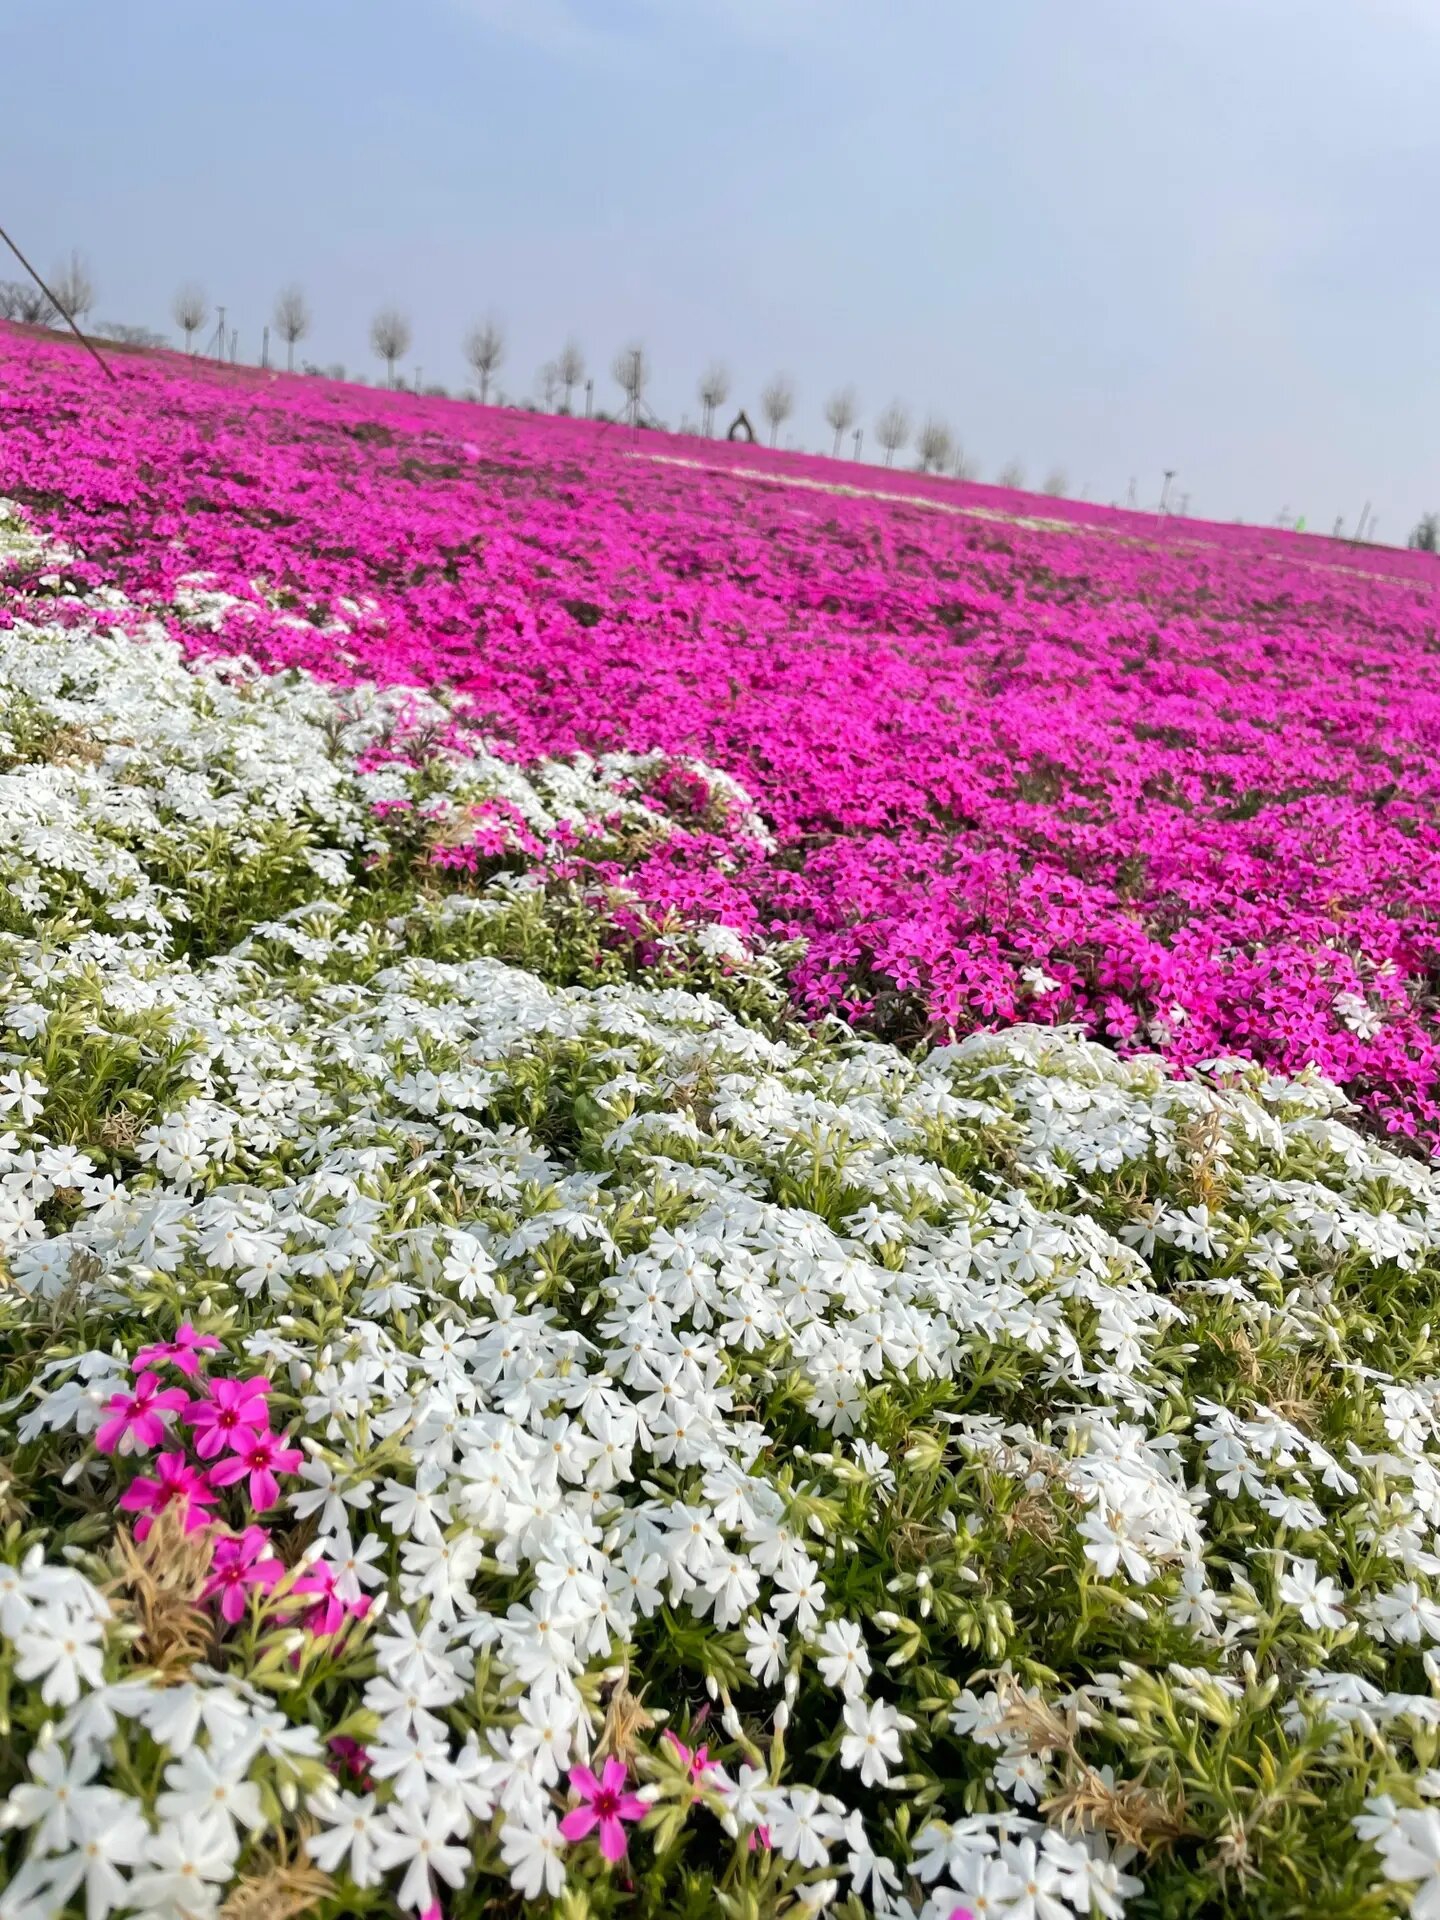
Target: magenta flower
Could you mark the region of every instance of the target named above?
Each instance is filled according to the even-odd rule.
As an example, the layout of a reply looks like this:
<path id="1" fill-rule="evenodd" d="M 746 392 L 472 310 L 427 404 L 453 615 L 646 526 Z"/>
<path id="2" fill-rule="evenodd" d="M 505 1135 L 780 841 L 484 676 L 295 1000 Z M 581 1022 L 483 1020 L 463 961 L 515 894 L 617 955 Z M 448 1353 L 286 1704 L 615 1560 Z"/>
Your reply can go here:
<path id="1" fill-rule="evenodd" d="M 327 1743 L 336 1764 L 361 1783 L 362 1790 L 369 1791 L 373 1788 L 373 1779 L 369 1771 L 370 1758 L 365 1746 L 348 1736 L 334 1736 Z"/>
<path id="2" fill-rule="evenodd" d="M 202 1591 L 202 1598 L 220 1597 L 220 1610 L 225 1620 L 231 1624 L 238 1622 L 246 1611 L 249 1589 L 256 1588 L 269 1593 L 284 1574 L 282 1563 L 271 1553 L 268 1535 L 259 1526 L 249 1526 L 241 1534 L 224 1536 L 216 1544 L 212 1561 L 212 1571 Z"/>
<path id="3" fill-rule="evenodd" d="M 221 1342 L 214 1336 L 198 1332 L 189 1321 L 182 1321 L 173 1341 L 156 1343 L 139 1351 L 131 1362 L 132 1370 L 137 1371 L 170 1363 L 190 1378 L 198 1372 L 202 1352 L 221 1350 Z"/>
<path id="4" fill-rule="evenodd" d="M 688 1775 L 693 1784 L 702 1786 L 713 1765 L 708 1754 L 708 1745 L 703 1745 L 691 1750 L 673 1731 L 666 1729 L 664 1736 L 686 1766 Z"/>
<path id="5" fill-rule="evenodd" d="M 605 1763 L 602 1775 L 599 1779 L 586 1767 L 580 1765 L 570 1768 L 569 1779 L 570 1787 L 581 1795 L 581 1803 L 560 1821 L 560 1832 L 567 1841 L 574 1842 L 584 1838 L 598 1827 L 600 1852 L 607 1862 L 616 1863 L 626 1855 L 627 1841 L 623 1823 L 640 1821 L 648 1810 L 646 1802 L 637 1795 L 626 1791 L 628 1769 L 618 1758 L 611 1757 Z"/>
<path id="6" fill-rule="evenodd" d="M 354 1600 L 346 1601 L 328 1589 L 322 1600 L 301 1618 L 300 1626 L 315 1637 L 325 1637 L 337 1631 L 347 1617 L 364 1620 L 374 1606 L 374 1596 L 364 1593 Z"/>
<path id="7" fill-rule="evenodd" d="M 162 1442 L 169 1417 L 189 1406 L 189 1394 L 182 1388 L 161 1388 L 159 1376 L 149 1371 L 140 1374 L 133 1393 L 116 1392 L 107 1402 L 105 1410 L 110 1416 L 100 1427 L 96 1435 L 96 1447 L 103 1453 L 117 1452 L 122 1455 L 149 1450 Z"/>
<path id="8" fill-rule="evenodd" d="M 248 1430 L 236 1436 L 230 1443 L 238 1449 L 210 1470 L 211 1481 L 217 1486 L 229 1486 L 248 1476 L 249 1501 L 254 1511 L 264 1512 L 279 1500 L 278 1475 L 295 1473 L 303 1462 L 302 1450 L 284 1445 L 284 1435 Z"/>
<path id="9" fill-rule="evenodd" d="M 290 1592 L 299 1595 L 313 1596 L 313 1602 L 302 1615 L 300 1623 L 305 1630 L 318 1637 L 326 1637 L 338 1631 L 349 1613 L 365 1611 L 357 1607 L 348 1607 L 336 1591 L 337 1570 L 322 1560 L 316 1560 L 292 1582 Z"/>
<path id="10" fill-rule="evenodd" d="M 203 1470 L 193 1467 L 179 1451 L 160 1454 L 155 1463 L 155 1477 L 138 1476 L 121 1494 L 118 1504 L 121 1510 L 145 1515 L 135 1526 L 136 1537 L 142 1541 L 148 1536 L 156 1516 L 178 1501 L 183 1509 L 186 1534 L 207 1525 L 210 1516 L 203 1509 L 213 1506 L 216 1498 Z"/>
<path id="11" fill-rule="evenodd" d="M 198 1399 L 191 1404 L 186 1419 L 197 1431 L 196 1450 L 203 1459 L 211 1459 L 228 1449 L 240 1449 L 268 1430 L 269 1418 L 266 1399 L 271 1383 L 264 1375 L 241 1381 L 219 1378 L 208 1381 L 210 1399 Z"/>

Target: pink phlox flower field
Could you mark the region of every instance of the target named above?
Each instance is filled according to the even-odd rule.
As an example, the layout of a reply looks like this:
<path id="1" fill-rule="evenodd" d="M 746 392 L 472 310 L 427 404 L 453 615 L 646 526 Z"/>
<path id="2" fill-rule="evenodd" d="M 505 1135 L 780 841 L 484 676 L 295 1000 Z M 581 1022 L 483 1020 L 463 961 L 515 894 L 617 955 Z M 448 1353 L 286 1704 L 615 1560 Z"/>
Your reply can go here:
<path id="1" fill-rule="evenodd" d="M 1122 1050 L 1157 1048 L 1182 1066 L 1229 1053 L 1332 1076 L 1386 1130 L 1432 1146 L 1440 1130 L 1437 1042 L 1440 895 L 1436 564 L 1431 558 L 1240 527 L 1169 521 L 870 467 L 239 370 L 201 369 L 176 357 L 115 355 L 113 384 L 78 349 L 0 329 L 0 492 L 142 608 L 158 612 L 190 649 L 234 649 L 272 667 L 450 690 L 495 747 L 516 760 L 619 749 L 676 756 L 650 799 L 684 829 L 640 850 L 623 875 L 651 912 L 721 920 L 749 939 L 797 940 L 790 987 L 807 1014 L 831 1010 L 902 1042 L 1013 1021 L 1074 1022 Z M 500 804 L 448 863 L 498 858 L 518 832 Z M 735 778 L 754 799 L 761 827 L 683 763 L 693 757 Z"/>

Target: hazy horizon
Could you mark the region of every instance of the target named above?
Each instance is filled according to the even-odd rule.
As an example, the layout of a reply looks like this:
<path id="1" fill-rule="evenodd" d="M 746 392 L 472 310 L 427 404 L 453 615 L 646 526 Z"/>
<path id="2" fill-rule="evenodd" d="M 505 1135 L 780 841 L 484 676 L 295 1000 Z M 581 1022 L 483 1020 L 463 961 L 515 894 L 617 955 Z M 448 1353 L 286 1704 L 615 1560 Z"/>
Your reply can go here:
<path id="1" fill-rule="evenodd" d="M 645 342 L 654 367 L 651 404 L 672 425 L 698 420 L 697 377 L 717 357 L 757 424 L 762 384 L 784 369 L 798 396 L 780 443 L 829 450 L 822 406 L 837 385 L 857 388 L 869 458 L 877 413 L 893 398 L 946 419 L 987 481 L 1018 460 L 1031 487 L 1059 468 L 1077 497 L 1153 503 L 1167 467 L 1196 515 L 1269 521 L 1284 507 L 1320 532 L 1372 502 L 1382 539 L 1398 541 L 1440 494 L 1427 453 L 1440 382 L 1424 351 L 1440 270 L 1420 244 L 1440 147 L 1429 105 L 1440 76 L 1440 18 L 1414 0 L 1249 7 L 1213 0 L 1199 18 L 1108 0 L 1081 11 L 1040 0 L 982 19 L 927 0 L 893 0 L 879 17 L 856 0 L 560 0 L 424 0 L 401 15 L 364 0 L 254 1 L 241 18 L 155 0 L 122 11 L 75 0 L 61 13 L 21 3 L 0 19 L 0 59 L 12 83 L 0 144 L 10 185 L 0 218 L 44 272 L 73 246 L 86 254 L 100 290 L 95 316 L 174 333 L 170 300 L 181 281 L 198 280 L 239 330 L 241 358 L 254 360 L 279 287 L 298 280 L 315 315 L 302 357 L 375 378 L 368 326 L 381 304 L 399 304 L 415 326 L 406 371 L 457 389 L 469 383 L 460 345 L 470 323 L 494 312 L 508 336 L 499 384 L 512 399 L 540 398 L 539 368 L 573 334 L 596 377 L 596 405 L 618 405 L 609 363 L 631 337 Z"/>

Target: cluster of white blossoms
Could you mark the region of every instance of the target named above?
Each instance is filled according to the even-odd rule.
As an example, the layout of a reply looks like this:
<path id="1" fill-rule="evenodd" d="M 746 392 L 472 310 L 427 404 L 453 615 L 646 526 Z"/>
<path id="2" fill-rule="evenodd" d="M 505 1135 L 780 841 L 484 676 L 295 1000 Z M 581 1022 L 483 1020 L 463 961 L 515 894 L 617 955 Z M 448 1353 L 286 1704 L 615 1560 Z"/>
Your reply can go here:
<path id="1" fill-rule="evenodd" d="M 1186 1081 L 1050 1028 L 1015 1028 L 923 1054 L 769 1018 L 766 964 L 718 929 L 676 940 L 688 986 L 559 984 L 494 956 L 495 922 L 544 909 L 544 885 L 515 872 L 445 895 L 411 826 L 502 799 L 525 829 L 663 827 L 635 795 L 637 761 L 516 769 L 482 750 L 382 756 L 448 715 L 419 699 L 185 663 L 169 640 L 110 634 L 94 593 L 64 596 L 65 622 L 24 604 L 0 639 L 0 1645 L 2 1920 L 78 1913 L 206 1916 L 266 1885 L 339 1901 L 478 1914 L 498 1893 L 618 1903 L 617 1847 L 663 1862 L 657 1914 L 686 1876 L 758 1917 L 841 1905 L 908 1920 L 1114 1918 L 1154 1875 L 1186 1873 L 1238 1910 L 1273 1841 L 1277 1766 L 1344 1883 L 1432 1911 L 1440 1721 L 1440 1372 L 1426 1316 L 1440 1245 L 1440 1175 L 1347 1129 L 1335 1089 L 1227 1060 Z"/>
<path id="2" fill-rule="evenodd" d="M 767 832 L 742 788 L 714 770 L 659 755 L 612 754 L 541 762 L 524 771 L 489 750 L 477 734 L 421 689 L 330 688 L 296 672 L 263 677 L 237 656 L 189 662 L 158 621 L 83 595 L 85 624 L 75 625 L 77 602 L 54 573 L 40 602 L 17 601 L 0 645 L 0 926 L 21 933 L 36 924 L 81 915 L 89 931 L 144 932 L 161 951 L 194 944 L 193 922 L 203 920 L 209 946 L 240 910 L 248 920 L 308 901 L 318 886 L 343 887 L 410 841 L 461 848 L 486 829 L 511 853 L 565 827 L 599 853 L 615 834 L 663 835 L 670 822 L 644 798 L 658 776 L 678 765 L 698 773 L 725 804 L 732 831 L 760 840 Z M 0 509 L 0 559 L 33 560 L 34 538 Z"/>

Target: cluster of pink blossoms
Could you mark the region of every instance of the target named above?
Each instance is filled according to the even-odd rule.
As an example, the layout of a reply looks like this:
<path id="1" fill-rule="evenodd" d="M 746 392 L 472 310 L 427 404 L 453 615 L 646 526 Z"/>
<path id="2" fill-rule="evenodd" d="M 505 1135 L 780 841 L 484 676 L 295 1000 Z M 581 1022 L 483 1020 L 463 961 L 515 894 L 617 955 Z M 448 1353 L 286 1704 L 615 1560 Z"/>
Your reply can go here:
<path id="1" fill-rule="evenodd" d="M 127 355 L 110 384 L 77 348 L 4 333 L 0 497 L 10 497 L 192 647 L 227 648 L 331 678 L 440 687 L 515 759 L 621 749 L 696 758 L 735 776 L 758 801 L 768 838 L 730 832 L 704 782 L 681 768 L 651 793 L 680 829 L 620 872 L 590 864 L 597 885 L 622 877 L 651 909 L 721 920 L 753 939 L 803 938 L 791 988 L 806 1011 L 832 1009 L 901 1039 L 1011 1021 L 1076 1022 L 1123 1050 L 1157 1047 L 1180 1065 L 1240 1053 L 1287 1072 L 1315 1063 L 1393 1132 L 1440 1139 L 1440 630 L 1433 559 L 1254 529 L 1154 519 L 853 465 L 289 378 Z M 481 863 L 515 849 L 519 828 L 499 803 L 446 863 Z M 195 579 L 237 603 L 194 617 Z M 584 866 L 583 848 L 541 850 Z"/>
<path id="2" fill-rule="evenodd" d="M 284 1581 L 286 1598 L 296 1597 L 298 1624 L 313 1635 L 333 1635 L 348 1616 L 363 1617 L 371 1603 L 358 1589 L 347 1591 L 341 1572 L 319 1559 L 292 1574 L 276 1554 L 267 1530 L 254 1519 L 279 1504 L 282 1478 L 296 1474 L 304 1455 L 271 1427 L 268 1399 L 272 1383 L 263 1375 L 240 1380 L 205 1372 L 207 1355 L 221 1350 L 221 1341 L 183 1322 L 174 1339 L 145 1347 L 133 1358 L 134 1389 L 111 1396 L 95 1438 L 98 1451 L 124 1459 L 157 1454 L 124 1488 L 117 1503 L 122 1511 L 137 1515 L 135 1534 L 143 1542 L 161 1513 L 178 1508 L 186 1533 L 214 1526 L 211 1566 L 201 1597 L 214 1600 L 223 1619 L 233 1625 L 245 1617 L 251 1591 L 269 1594 Z M 235 1489 L 241 1524 L 227 1530 L 216 1507 L 229 1489 Z M 172 1369 L 184 1377 L 184 1386 L 164 1386 L 160 1369 Z"/>

